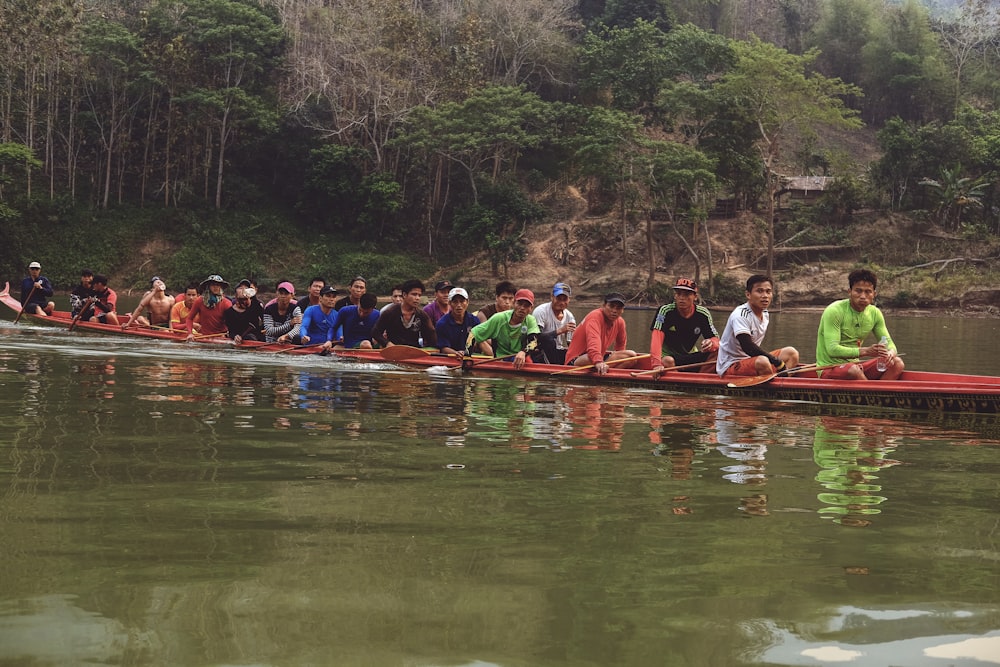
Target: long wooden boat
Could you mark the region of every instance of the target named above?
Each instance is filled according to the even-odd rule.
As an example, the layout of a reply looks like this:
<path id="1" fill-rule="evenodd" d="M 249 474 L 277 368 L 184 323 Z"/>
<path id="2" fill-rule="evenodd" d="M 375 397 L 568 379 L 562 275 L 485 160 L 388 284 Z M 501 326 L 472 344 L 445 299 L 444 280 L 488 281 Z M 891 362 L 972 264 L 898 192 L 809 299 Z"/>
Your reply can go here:
<path id="1" fill-rule="evenodd" d="M 952 413 L 1000 414 L 1000 378 L 996 377 L 906 370 L 898 381 L 863 382 L 820 379 L 814 370 L 786 377 L 775 377 L 766 382 L 751 387 L 734 387 L 714 373 L 665 372 L 657 380 L 648 375 L 633 376 L 634 370 L 610 369 L 606 375 L 600 376 L 590 370 L 573 371 L 571 367 L 529 363 L 520 370 L 515 370 L 512 364 L 503 360 L 477 359 L 466 371 L 475 374 L 508 375 L 557 381 L 585 382 L 701 394 L 741 396 L 774 400 L 898 410 Z M 456 358 L 440 355 L 426 355 L 399 362 L 418 367 L 441 367 L 459 369 L 463 366 Z M 337 352 L 338 356 L 368 362 L 386 362 L 378 350 L 345 350 Z"/>
<path id="2" fill-rule="evenodd" d="M 508 361 L 487 358 L 466 362 L 464 371 L 473 374 L 513 376 L 532 379 L 594 383 L 679 392 L 737 396 L 818 404 L 939 413 L 1000 415 L 1000 377 L 906 370 L 898 381 L 861 382 L 821 379 L 812 371 L 785 377 L 775 377 L 755 386 L 733 387 L 714 373 L 667 372 L 655 379 L 648 375 L 633 376 L 634 371 L 613 368 L 603 377 L 589 370 L 555 365 L 529 364 L 517 371 Z M 76 323 L 75 330 L 185 342 L 185 334 L 159 329 L 129 328 L 81 321 Z M 463 370 L 460 360 L 444 355 L 428 354 L 393 362 L 417 368 L 443 367 L 457 371 Z M 317 348 L 244 341 L 238 348 L 261 352 L 286 352 L 292 354 L 314 354 Z M 334 350 L 338 358 L 385 364 L 387 360 L 379 350 Z M 73 321 L 68 312 L 56 311 L 52 317 L 43 318 L 27 315 L 24 320 L 58 326 L 67 326 Z M 9 284 L 0 293 L 0 300 L 15 312 L 20 312 L 20 302 L 9 295 Z M 199 343 L 232 344 L 224 337 L 199 339 Z"/>
<path id="3" fill-rule="evenodd" d="M 97 323 L 80 320 L 74 321 L 71 312 L 55 310 L 50 317 L 41 317 L 26 314 L 21 320 L 34 324 L 63 328 L 84 331 L 187 343 L 187 333 L 155 327 L 133 327 L 125 329 L 118 325 Z M 195 342 L 199 344 L 218 345 L 227 345 L 243 349 L 264 352 L 283 352 L 293 354 L 314 354 L 318 349 L 313 346 L 300 346 L 252 341 L 243 341 L 237 347 L 225 335 L 209 336 L 196 336 Z M 21 313 L 20 301 L 9 294 L 9 283 L 5 283 L 4 287 L 0 294 L 0 301 L 16 313 Z"/>

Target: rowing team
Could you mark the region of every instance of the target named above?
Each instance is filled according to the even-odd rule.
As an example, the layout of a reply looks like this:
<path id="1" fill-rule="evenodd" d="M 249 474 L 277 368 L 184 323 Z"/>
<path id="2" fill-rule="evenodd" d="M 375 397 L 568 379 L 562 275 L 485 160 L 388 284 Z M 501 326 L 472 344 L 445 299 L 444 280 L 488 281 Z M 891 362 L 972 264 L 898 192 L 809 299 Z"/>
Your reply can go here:
<path id="1" fill-rule="evenodd" d="M 429 347 L 458 356 L 477 353 L 509 360 L 518 368 L 529 362 L 591 367 L 605 375 L 611 366 L 641 368 L 654 377 L 670 370 L 716 372 L 723 377 L 789 373 L 799 364 L 799 353 L 793 346 L 763 350 L 774 284 L 770 276 L 752 275 L 746 282 L 746 302 L 732 312 L 720 337 L 708 309 L 697 303 L 698 287 L 692 279 L 679 278 L 674 286 L 674 301 L 658 309 L 651 323 L 651 341 L 648 355 L 629 349 L 624 318 L 625 296 L 616 292 L 605 295 L 602 305 L 578 322 L 568 307 L 573 290 L 564 282 L 554 284 L 549 302 L 536 305 L 533 292 L 504 281 L 495 286 L 495 301 L 472 315 L 467 291 L 444 279 L 435 285 L 433 299 L 423 306 L 424 284 L 412 279 L 392 289 L 391 303 L 379 310 L 363 276 L 354 277 L 344 298 L 321 278 L 311 280 L 307 295 L 295 301 L 295 288 L 289 280 L 278 283 L 275 298 L 263 305 L 257 298 L 257 284 L 246 278 L 236 285 L 234 300 L 224 295 L 231 285 L 216 273 L 197 284 L 189 284 L 182 296 L 168 296 L 164 282 L 154 275 L 150 289 L 121 325 L 125 329 L 138 326 L 184 332 L 188 338 L 227 335 L 233 342 L 262 341 L 320 348 Z M 876 305 L 877 276 L 864 268 L 848 275 L 848 298 L 834 302 L 822 314 L 818 330 L 815 367 L 824 377 L 840 379 L 897 379 L 905 368 Z M 119 325 L 115 307 L 117 296 L 108 286 L 106 277 L 84 270 L 70 297 L 74 319 Z M 52 312 L 51 283 L 40 275 L 41 266 L 33 261 L 21 288 L 24 312 L 40 315 Z M 875 342 L 863 345 L 871 334 Z"/>

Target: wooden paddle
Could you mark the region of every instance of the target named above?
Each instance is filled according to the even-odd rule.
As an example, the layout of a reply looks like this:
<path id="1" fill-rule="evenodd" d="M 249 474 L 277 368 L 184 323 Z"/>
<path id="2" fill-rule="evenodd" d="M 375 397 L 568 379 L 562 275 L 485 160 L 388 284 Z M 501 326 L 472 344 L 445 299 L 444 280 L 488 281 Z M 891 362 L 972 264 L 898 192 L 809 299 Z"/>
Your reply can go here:
<path id="1" fill-rule="evenodd" d="M 299 351 L 304 350 L 310 348 L 317 348 L 322 347 L 325 343 L 319 343 L 315 344 L 311 344 L 297 345 L 292 347 L 280 349 L 275 351 L 271 352 L 271 354 L 279 354 L 283 353 Z M 278 344 L 280 343 L 274 343 L 271 345 Z"/>
<path id="2" fill-rule="evenodd" d="M 16 324 L 25 310 L 25 306 L 31 302 L 31 299 L 37 288 L 34 284 L 25 302 L 22 306 L 20 312 L 19 310 L 14 320 L 14 324 Z"/>
<path id="3" fill-rule="evenodd" d="M 226 336 L 229 332 L 223 331 L 224 332 L 219 332 L 208 334 L 197 334 L 192 337 L 196 340 L 203 338 L 208 338 L 222 336 Z"/>
<path id="4" fill-rule="evenodd" d="M 592 369 L 596 367 L 596 363 L 591 365 L 581 366 L 577 366 L 551 373 L 550 376 L 573 372 L 576 371 Z M 622 363 L 631 360 L 638 360 L 650 357 L 648 353 L 639 355 L 605 362 L 603 362 L 609 365 L 613 364 Z"/>
<path id="5" fill-rule="evenodd" d="M 421 348 L 405 345 L 393 345 L 388 347 L 382 348 L 379 352 L 382 358 L 391 361 L 401 361 L 425 357 L 431 355 L 430 351 Z"/>
<path id="6" fill-rule="evenodd" d="M 714 359 L 708 361 L 666 368 L 643 371 L 633 372 L 629 375 L 633 377 L 639 377 L 658 373 L 662 373 L 700 367 L 715 363 Z"/>

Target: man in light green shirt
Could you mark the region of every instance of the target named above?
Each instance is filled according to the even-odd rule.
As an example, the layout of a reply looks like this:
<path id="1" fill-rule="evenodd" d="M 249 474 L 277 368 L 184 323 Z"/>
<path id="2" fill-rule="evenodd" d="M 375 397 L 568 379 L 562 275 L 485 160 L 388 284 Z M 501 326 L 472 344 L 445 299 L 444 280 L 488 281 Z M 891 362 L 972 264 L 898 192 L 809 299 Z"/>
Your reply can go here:
<path id="1" fill-rule="evenodd" d="M 530 352 L 537 347 L 537 339 L 540 332 L 537 322 L 531 313 L 535 296 L 530 290 L 522 289 L 516 292 L 513 309 L 496 313 L 470 330 L 467 346 L 487 340 L 493 340 L 496 357 L 501 358 L 511 357 L 515 368 L 519 369 L 523 367 Z"/>
<path id="2" fill-rule="evenodd" d="M 821 371 L 822 378 L 849 380 L 897 380 L 904 370 L 904 364 L 897 355 L 896 348 L 886 327 L 882 312 L 873 303 L 876 295 L 877 278 L 872 271 L 860 269 L 849 273 L 849 297 L 835 302 L 828 306 L 822 314 L 817 335 L 816 359 L 818 367 L 831 367 Z M 874 343 L 866 347 L 862 345 L 869 334 L 874 334 Z M 879 370 L 880 361 L 885 363 L 884 370 Z"/>

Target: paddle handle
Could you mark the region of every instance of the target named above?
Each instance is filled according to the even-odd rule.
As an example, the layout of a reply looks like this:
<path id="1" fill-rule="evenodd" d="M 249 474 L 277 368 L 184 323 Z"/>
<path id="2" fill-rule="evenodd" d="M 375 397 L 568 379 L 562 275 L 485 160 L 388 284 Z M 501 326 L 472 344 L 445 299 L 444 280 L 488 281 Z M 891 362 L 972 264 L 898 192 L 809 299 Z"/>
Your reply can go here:
<path id="1" fill-rule="evenodd" d="M 631 377 L 638 377 L 660 373 L 664 373 L 672 371 L 677 371 L 701 367 L 710 364 L 714 365 L 715 361 L 713 360 L 707 360 L 707 361 L 696 363 L 651 370 L 641 371 L 631 373 Z"/>
<path id="2" fill-rule="evenodd" d="M 27 298 L 21 308 L 18 312 L 14 320 L 15 325 L 16 324 L 24 312 L 26 306 L 30 303 L 33 296 L 38 286 L 34 284 Z"/>
<path id="3" fill-rule="evenodd" d="M 650 357 L 649 353 L 633 356 L 605 362 L 608 365 L 643 359 Z M 595 368 L 597 364 L 590 364 L 592 365 L 580 366 L 576 366 L 549 374 L 551 375 L 556 375 Z"/>

